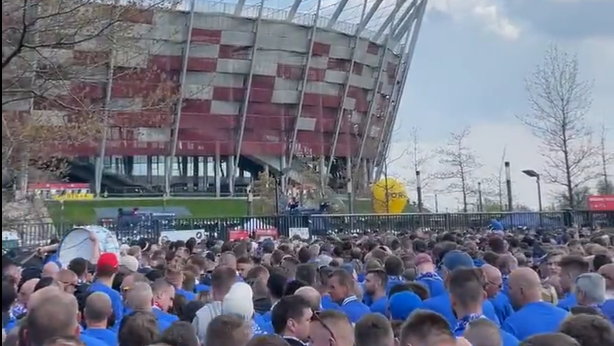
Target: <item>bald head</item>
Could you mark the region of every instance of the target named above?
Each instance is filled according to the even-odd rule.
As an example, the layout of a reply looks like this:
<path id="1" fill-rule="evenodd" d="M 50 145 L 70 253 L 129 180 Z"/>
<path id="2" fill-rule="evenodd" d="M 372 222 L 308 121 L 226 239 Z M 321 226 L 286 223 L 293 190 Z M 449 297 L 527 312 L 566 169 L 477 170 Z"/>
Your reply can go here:
<path id="1" fill-rule="evenodd" d="M 492 298 L 496 296 L 500 292 L 502 285 L 503 287 L 503 282 L 501 273 L 498 268 L 489 264 L 484 264 L 481 268 L 486 280 L 485 290 L 487 294 L 488 298 Z"/>
<path id="2" fill-rule="evenodd" d="M 153 292 L 151 287 L 149 284 L 142 282 L 137 282 L 132 289 L 128 291 L 126 298 L 126 304 L 131 308 L 136 311 L 150 311 L 152 306 L 153 296 Z"/>
<path id="3" fill-rule="evenodd" d="M 488 281 L 492 281 L 500 279 L 502 275 L 499 269 L 489 264 L 486 264 L 481 267 Z"/>
<path id="4" fill-rule="evenodd" d="M 51 261 L 47 263 L 46 263 L 43 267 L 41 275 L 42 278 L 47 277 L 57 278 L 56 277 L 57 274 L 60 270 L 59 266 L 55 263 L 55 262 Z"/>
<path id="5" fill-rule="evenodd" d="M 76 274 L 72 271 L 67 269 L 64 269 L 59 271 L 56 275 L 56 280 L 62 284 L 64 291 L 68 293 L 73 294 L 75 290 L 78 283 L 78 278 Z"/>
<path id="6" fill-rule="evenodd" d="M 61 292 L 60 287 L 53 285 L 52 286 L 48 286 L 40 289 L 34 292 L 30 297 L 28 301 L 28 306 L 30 310 L 33 307 L 46 300 L 50 299 Z"/>
<path id="7" fill-rule="evenodd" d="M 107 294 L 100 292 L 94 292 L 88 296 L 85 307 L 84 312 L 85 319 L 88 326 L 92 323 L 105 323 L 106 328 L 106 322 L 109 316 L 113 313 L 111 300 Z"/>
<path id="8" fill-rule="evenodd" d="M 536 271 L 535 271 L 530 268 L 520 268 L 513 271 L 510 275 L 510 282 L 518 283 L 522 287 L 526 288 L 539 289 L 541 286 L 540 279 Z"/>
<path id="9" fill-rule="evenodd" d="M 606 264 L 600 267 L 598 271 L 598 273 L 602 275 L 606 280 L 606 289 L 609 290 L 614 290 L 614 263 L 609 263 L 611 264 Z"/>
<path id="10" fill-rule="evenodd" d="M 319 339 L 318 334 L 323 335 L 327 341 L 330 336 L 330 331 L 333 331 L 336 341 L 336 345 L 350 346 L 355 344 L 355 339 L 354 328 L 348 318 L 347 315 L 339 311 L 333 310 L 324 310 L 318 316 L 319 318 L 311 323 L 310 328 L 310 337 L 313 339 Z"/>
<path id="11" fill-rule="evenodd" d="M 19 290 L 18 297 L 19 302 L 27 306 L 28 301 L 33 292 L 36 285 L 40 280 L 41 279 L 35 278 L 28 280 L 22 284 Z"/>
<path id="12" fill-rule="evenodd" d="M 313 311 L 321 311 L 321 296 L 319 292 L 314 288 L 310 286 L 301 287 L 295 291 L 295 295 L 299 295 L 306 299 L 309 303 Z"/>
<path id="13" fill-rule="evenodd" d="M 33 304 L 30 305 L 26 322 L 26 335 L 30 345 L 41 345 L 45 341 L 58 336 L 78 335 L 79 331 L 78 320 L 78 304 L 75 297 L 52 287 L 46 287 L 34 293 L 32 297 L 34 299 Z"/>
<path id="14" fill-rule="evenodd" d="M 510 274 L 509 281 L 509 294 L 513 304 L 517 307 L 521 307 L 529 303 L 534 302 L 541 301 L 541 282 L 537 273 L 532 269 L 523 267 L 515 270 Z"/>
<path id="15" fill-rule="evenodd" d="M 77 275 L 72 271 L 67 269 L 62 269 L 64 270 L 61 270 L 57 273 L 56 278 L 57 280 L 64 283 L 67 282 L 77 281 L 78 279 Z"/>

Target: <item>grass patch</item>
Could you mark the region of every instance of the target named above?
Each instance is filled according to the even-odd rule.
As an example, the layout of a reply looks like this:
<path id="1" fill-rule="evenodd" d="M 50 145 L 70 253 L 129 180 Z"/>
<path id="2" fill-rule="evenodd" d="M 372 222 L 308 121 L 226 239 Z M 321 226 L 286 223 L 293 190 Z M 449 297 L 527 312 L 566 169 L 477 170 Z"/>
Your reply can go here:
<path id="1" fill-rule="evenodd" d="M 220 217 L 234 217 L 247 215 L 247 204 L 245 199 L 216 198 L 205 198 L 201 199 L 191 198 L 187 199 L 175 198 L 165 200 L 159 198 L 157 199 L 106 199 L 83 201 L 65 201 L 63 212 L 60 203 L 56 201 L 52 201 L 47 204 L 50 215 L 54 222 L 72 224 L 92 224 L 97 222 L 95 208 L 119 208 L 130 209 L 136 207 L 146 207 L 181 206 L 187 208 L 191 213 L 193 218 Z M 355 213 L 373 213 L 372 202 L 368 199 L 357 199 L 355 202 Z M 409 203 L 404 212 L 415 212 Z"/>
<path id="2" fill-rule="evenodd" d="M 128 209 L 136 207 L 146 207 L 181 206 L 187 208 L 195 218 L 205 217 L 234 216 L 244 216 L 247 212 L 247 205 L 245 200 L 241 199 L 168 199 L 165 201 L 162 199 L 115 199 L 111 200 L 75 201 L 65 201 L 63 212 L 61 207 L 61 203 L 54 201 L 47 204 L 51 218 L 56 222 L 61 222 L 77 224 L 91 224 L 97 222 L 95 208 L 121 208 Z"/>

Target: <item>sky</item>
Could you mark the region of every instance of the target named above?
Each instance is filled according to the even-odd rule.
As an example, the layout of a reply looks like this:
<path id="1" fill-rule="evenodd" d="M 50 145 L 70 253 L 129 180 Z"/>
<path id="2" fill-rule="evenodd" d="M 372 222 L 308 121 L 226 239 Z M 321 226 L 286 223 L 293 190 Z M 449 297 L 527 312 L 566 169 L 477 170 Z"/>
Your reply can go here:
<path id="1" fill-rule="evenodd" d="M 537 209 L 537 197 L 535 181 L 520 172 L 525 169 L 543 170 L 543 161 L 537 149 L 540 142 L 518 119 L 516 115 L 528 113 L 528 106 L 525 80 L 542 60 L 548 47 L 555 44 L 569 53 L 578 55 L 581 77 L 593 83 L 592 96 L 594 101 L 586 119 L 597 129 L 603 124 L 609 129 L 607 148 L 614 153 L 614 25 L 611 19 L 614 12 L 614 0 L 430 0 L 422 26 L 411 69 L 401 102 L 390 155 L 391 160 L 402 157 L 389 164 L 389 174 L 408 181 L 413 175 L 409 156 L 402 153 L 411 146 L 407 135 L 413 127 L 418 129 L 421 150 L 432 159 L 423 166 L 423 175 L 438 170 L 437 159 L 432 152 L 446 143 L 450 133 L 470 127 L 469 145 L 483 166 L 476 176 L 486 178 L 498 173 L 504 149 L 511 166 L 514 204 L 518 203 Z M 432 181 L 423 193 L 426 206 L 434 208 L 434 191 L 438 192 L 439 211 L 456 211 L 459 206 L 458 195 L 447 191 L 440 182 Z M 560 186 L 542 184 L 544 205 L 551 205 Z M 415 200 L 415 186 L 408 186 L 410 200 Z"/>

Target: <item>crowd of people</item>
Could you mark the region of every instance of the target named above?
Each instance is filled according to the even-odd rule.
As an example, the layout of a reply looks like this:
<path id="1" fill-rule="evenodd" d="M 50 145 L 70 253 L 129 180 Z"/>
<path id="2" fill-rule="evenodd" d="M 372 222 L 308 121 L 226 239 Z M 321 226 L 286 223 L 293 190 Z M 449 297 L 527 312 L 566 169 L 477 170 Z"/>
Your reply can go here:
<path id="1" fill-rule="evenodd" d="M 435 232 L 418 230 L 395 233 L 366 232 L 362 234 L 306 240 L 298 239 L 223 241 L 212 239 L 197 243 L 195 239 L 158 244 L 141 239 L 129 245 L 122 245 L 120 253 L 97 253 L 93 259 L 75 258 L 68 263 L 58 263 L 55 245 L 39 250 L 44 259 L 39 263 L 19 263 L 4 255 L 2 262 L 2 309 L 3 345 L 34 346 L 104 345 L 137 346 L 157 345 L 182 346 L 443 346 L 462 345 L 485 346 L 614 346 L 614 238 L 602 233 L 581 234 L 569 231 L 556 235 L 537 232 L 509 233 L 483 231 Z"/>

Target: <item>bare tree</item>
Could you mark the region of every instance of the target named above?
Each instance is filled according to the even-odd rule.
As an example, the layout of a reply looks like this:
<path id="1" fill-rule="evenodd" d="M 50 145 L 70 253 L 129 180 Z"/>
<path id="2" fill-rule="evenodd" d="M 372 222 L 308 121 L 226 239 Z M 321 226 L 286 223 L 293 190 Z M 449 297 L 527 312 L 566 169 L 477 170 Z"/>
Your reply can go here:
<path id="1" fill-rule="evenodd" d="M 116 127 L 129 121 L 126 112 L 133 106 L 123 105 L 125 109 L 110 105 L 110 80 L 124 82 L 136 79 L 146 82 L 155 81 L 157 86 L 133 97 L 142 99 L 139 111 L 151 113 L 144 122 L 154 125 L 164 120 L 170 113 L 170 108 L 176 100 L 176 82 L 173 77 L 153 68 L 145 70 L 121 63 L 138 60 L 151 53 L 139 40 L 148 37 L 141 24 L 154 9 L 169 8 L 173 0 L 133 0 L 121 3 L 115 0 L 3 0 L 2 47 L 2 152 L 3 184 L 14 181 L 17 172 L 29 171 L 32 167 L 59 172 L 63 171 L 63 149 L 78 146 L 97 147 L 102 132 L 111 132 L 105 125 L 105 118 Z"/>
<path id="2" fill-rule="evenodd" d="M 542 141 L 541 152 L 545 162 L 545 177 L 549 182 L 563 186 L 566 192 L 568 206 L 573 208 L 576 204 L 574 200 L 576 189 L 597 177 L 595 168 L 597 167 L 595 146 L 591 142 L 592 131 L 584 117 L 591 107 L 591 83 L 581 80 L 579 74 L 579 66 L 577 58 L 566 53 L 553 46 L 547 51 L 543 62 L 527 80 L 527 86 L 530 111 L 518 118 Z"/>
<path id="3" fill-rule="evenodd" d="M 601 171 L 602 179 L 599 180 L 597 186 L 598 193 L 605 195 L 610 194 L 614 194 L 614 186 L 609 179 L 609 173 L 608 169 L 614 162 L 614 152 L 608 149 L 606 141 L 608 132 L 608 130 L 604 124 L 602 124 L 601 131 L 599 149 L 599 156 L 601 167 Z"/>
<path id="4" fill-rule="evenodd" d="M 449 192 L 460 192 L 462 195 L 463 211 L 468 212 L 468 196 L 475 190 L 473 187 L 473 172 L 481 166 L 477 160 L 476 156 L 466 143 L 470 132 L 470 128 L 465 128 L 459 132 L 451 133 L 447 144 L 443 147 L 437 150 L 437 153 L 440 157 L 439 162 L 442 166 L 442 170 L 435 175 L 440 179 L 450 181 L 446 189 Z"/>
<path id="5" fill-rule="evenodd" d="M 573 195 L 571 199 L 569 197 L 564 191 L 556 195 L 556 201 L 558 205 L 558 210 L 567 208 L 578 209 L 585 209 L 587 206 L 587 202 L 588 196 L 592 193 L 589 187 L 585 185 L 577 186 L 573 191 Z"/>

